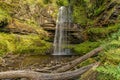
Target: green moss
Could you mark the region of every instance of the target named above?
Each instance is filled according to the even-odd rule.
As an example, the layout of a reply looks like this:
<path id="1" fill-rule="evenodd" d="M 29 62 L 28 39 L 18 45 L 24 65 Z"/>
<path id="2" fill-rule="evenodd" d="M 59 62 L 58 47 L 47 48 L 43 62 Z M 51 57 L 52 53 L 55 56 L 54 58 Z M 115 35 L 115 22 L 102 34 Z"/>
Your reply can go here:
<path id="1" fill-rule="evenodd" d="M 5 53 L 11 52 L 15 49 L 13 48 L 14 46 L 12 42 L 13 40 L 13 36 L 11 35 L 6 34 L 2 33 L 0 33 L 0 55 L 7 54 Z"/>
<path id="2" fill-rule="evenodd" d="M 100 42 L 93 42 L 88 41 L 84 42 L 75 46 L 73 50 L 76 52 L 74 53 L 79 53 L 77 54 L 83 55 L 88 52 L 92 50 L 100 45 Z"/>
<path id="3" fill-rule="evenodd" d="M 22 35 L 12 34 L 0 33 L 0 55 L 2 55 L 8 53 L 21 53 L 19 54 L 23 53 L 22 54 L 26 53 L 39 54 L 45 54 L 46 51 L 50 49 L 48 48 L 51 48 L 51 44 L 43 40 L 41 40 L 41 38 L 37 35 Z"/>
<path id="4" fill-rule="evenodd" d="M 84 6 L 74 6 L 73 16 L 75 24 L 76 23 L 80 23 L 82 25 L 86 25 L 87 21 L 87 18 Z"/>
<path id="5" fill-rule="evenodd" d="M 97 61 L 93 58 L 88 58 L 88 59 L 82 62 L 78 65 L 80 67 L 88 65 Z"/>
<path id="6" fill-rule="evenodd" d="M 119 66 L 120 62 L 120 57 L 119 59 L 120 53 L 120 30 L 117 30 L 119 31 L 115 33 L 110 36 L 107 40 L 108 41 L 103 42 L 104 50 L 105 51 L 101 53 L 103 54 L 99 54 L 99 61 L 101 61 L 101 65 L 97 68 L 97 70 L 99 73 L 97 78 L 99 78 L 96 80 L 104 80 L 102 79 L 107 80 L 119 80 L 120 78 L 120 74 L 119 76 L 120 72 L 120 64 Z"/>
<path id="7" fill-rule="evenodd" d="M 15 4 L 11 4 L 13 3 L 9 4 L 5 2 L 1 1 L 0 2 L 0 8 L 8 12 L 8 13 L 12 13 L 14 9 L 17 9 L 19 7 Z"/>
<path id="8" fill-rule="evenodd" d="M 0 27 L 2 27 L 6 25 L 11 21 L 11 17 L 9 16 L 7 12 L 0 8 Z"/>
<path id="9" fill-rule="evenodd" d="M 85 33 L 88 35 L 89 40 L 94 41 L 99 40 L 97 39 L 105 38 L 112 33 L 116 32 L 117 30 L 118 32 L 119 27 L 120 29 L 119 24 L 117 24 L 115 25 L 102 28 L 91 28 L 87 29 Z"/>
<path id="10" fill-rule="evenodd" d="M 68 4 L 69 4 L 67 0 L 57 0 L 56 2 L 58 6 L 68 6 Z"/>
<path id="11" fill-rule="evenodd" d="M 7 51 L 8 50 L 7 46 L 6 41 L 0 41 L 0 55 L 1 55 Z"/>
<path id="12" fill-rule="evenodd" d="M 30 36 L 21 36 L 20 38 L 16 43 L 16 49 L 15 53 L 31 53 L 40 54 L 44 54 L 48 49 L 49 51 L 49 49 L 51 46 L 51 44 L 47 42 L 46 43 L 43 39 L 42 41 L 38 36 L 32 35 L 28 35 Z"/>

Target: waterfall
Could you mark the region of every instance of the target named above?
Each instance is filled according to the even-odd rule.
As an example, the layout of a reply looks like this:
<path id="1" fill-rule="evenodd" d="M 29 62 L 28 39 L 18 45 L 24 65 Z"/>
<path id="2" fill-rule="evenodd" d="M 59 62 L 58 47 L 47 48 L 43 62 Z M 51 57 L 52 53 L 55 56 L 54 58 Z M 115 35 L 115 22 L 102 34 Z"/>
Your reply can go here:
<path id="1" fill-rule="evenodd" d="M 69 40 L 68 42 L 69 36 L 69 31 L 72 20 L 71 14 L 72 12 L 69 5 L 69 7 L 67 7 L 63 6 L 59 8 L 58 18 L 57 19 L 56 24 L 56 28 L 54 40 L 54 46 L 53 44 L 54 48 L 54 52 L 53 55 L 70 55 L 71 53 L 70 54 L 70 49 L 68 48 L 69 46 Z"/>

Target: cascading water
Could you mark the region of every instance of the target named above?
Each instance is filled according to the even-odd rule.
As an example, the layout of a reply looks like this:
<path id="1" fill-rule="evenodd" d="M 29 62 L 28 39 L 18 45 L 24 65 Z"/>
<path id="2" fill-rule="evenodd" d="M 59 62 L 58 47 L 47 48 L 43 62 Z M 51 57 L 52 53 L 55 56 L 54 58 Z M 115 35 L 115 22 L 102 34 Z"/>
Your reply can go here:
<path id="1" fill-rule="evenodd" d="M 67 7 L 63 6 L 59 8 L 58 18 L 56 24 L 56 28 L 54 42 L 54 51 L 53 55 L 70 55 L 71 53 L 70 54 L 70 49 L 68 48 L 69 46 L 69 42 L 68 40 L 69 36 L 68 38 L 69 34 L 69 31 L 67 31 L 71 28 L 70 27 L 72 20 L 71 14 L 72 12 L 69 5 L 69 7 Z"/>

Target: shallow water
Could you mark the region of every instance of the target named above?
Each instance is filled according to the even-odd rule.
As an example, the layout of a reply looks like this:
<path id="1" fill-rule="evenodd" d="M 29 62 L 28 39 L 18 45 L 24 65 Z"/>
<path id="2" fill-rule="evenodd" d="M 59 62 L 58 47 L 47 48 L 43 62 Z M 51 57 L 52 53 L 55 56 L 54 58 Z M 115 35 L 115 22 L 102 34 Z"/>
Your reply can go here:
<path id="1" fill-rule="evenodd" d="M 47 69 L 57 65 L 65 65 L 66 63 L 75 59 L 80 56 L 54 56 L 40 55 L 23 55 L 25 56 L 22 55 L 14 58 L 7 58 L 5 59 L 9 62 L 6 62 L 10 64 L 8 64 L 4 67 L 0 68 L 1 69 L 3 69 L 1 71 L 17 70 L 34 70 Z M 19 79 L 1 79 L 4 80 L 21 80 Z M 11 57 L 15 56 L 16 55 L 12 55 Z M 71 80 L 75 80 L 77 79 L 73 79 Z"/>
<path id="2" fill-rule="evenodd" d="M 10 70 L 14 70 L 18 69 L 16 70 L 31 69 L 41 69 L 45 67 L 52 67 L 53 66 L 66 64 L 66 63 L 75 59 L 80 56 L 57 56 L 43 55 L 20 55 L 16 57 L 15 56 L 17 55 L 11 55 L 7 57 L 6 56 L 5 61 L 7 65 L 3 67 L 0 68 L 4 70 L 3 71 Z"/>
<path id="3" fill-rule="evenodd" d="M 20 66 L 25 68 L 26 66 L 26 68 L 29 67 L 33 66 L 31 67 L 41 68 L 46 67 L 50 67 L 61 64 L 64 64 L 70 61 L 75 59 L 77 56 L 48 56 L 44 55 L 46 56 L 43 56 L 39 55 L 41 56 L 37 55 L 34 55 L 30 56 L 26 56 L 19 64 Z"/>

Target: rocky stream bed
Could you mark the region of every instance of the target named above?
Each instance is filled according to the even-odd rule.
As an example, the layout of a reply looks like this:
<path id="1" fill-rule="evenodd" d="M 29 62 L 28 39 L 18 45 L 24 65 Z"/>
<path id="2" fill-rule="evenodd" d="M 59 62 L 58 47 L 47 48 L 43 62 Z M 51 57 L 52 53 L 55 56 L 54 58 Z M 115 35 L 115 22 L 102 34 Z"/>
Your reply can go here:
<path id="1" fill-rule="evenodd" d="M 50 73 L 54 72 L 54 70 L 66 64 L 67 64 L 67 62 L 71 61 L 77 58 L 79 56 L 55 56 L 39 55 L 27 55 L 21 54 L 23 55 L 16 55 L 10 54 L 5 56 L 4 55 L 2 62 L 2 64 L 0 66 L 0 71 L 4 71 L 19 70 L 30 70 L 40 72 Z M 23 78 L 20 79 L 16 78 L 18 79 L 0 79 L 3 80 L 28 80 Z"/>

